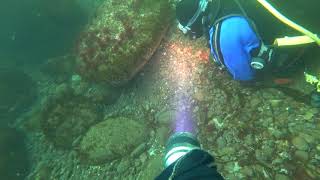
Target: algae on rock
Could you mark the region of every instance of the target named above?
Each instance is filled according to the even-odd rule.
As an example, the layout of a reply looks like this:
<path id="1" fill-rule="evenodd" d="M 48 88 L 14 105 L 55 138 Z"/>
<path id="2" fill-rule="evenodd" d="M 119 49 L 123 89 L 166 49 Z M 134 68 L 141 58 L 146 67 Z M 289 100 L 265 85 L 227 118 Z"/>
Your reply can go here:
<path id="1" fill-rule="evenodd" d="M 53 142 L 56 146 L 66 148 L 72 148 L 74 141 L 81 137 L 88 129 L 91 126 L 95 124 L 99 120 L 100 114 L 96 105 L 87 98 L 83 96 L 76 96 L 71 88 L 67 84 L 63 84 L 58 87 L 54 96 L 50 96 L 47 100 L 41 112 L 40 126 L 41 126 L 43 132 L 49 140 Z"/>
<path id="2" fill-rule="evenodd" d="M 77 64 L 79 74 L 90 81 L 106 82 L 113 85 L 120 85 L 125 83 L 131 79 L 144 65 L 151 57 L 160 43 L 171 21 L 173 12 L 171 5 L 168 0 L 160 0 L 156 1 L 150 0 L 134 0 L 124 1 L 113 0 L 109 1 L 105 1 L 98 9 L 96 18 L 94 18 L 81 35 L 77 44 L 77 51 L 78 55 Z"/>
<path id="3" fill-rule="evenodd" d="M 145 141 L 147 135 L 145 126 L 136 122 L 136 121 L 127 118 L 121 117 L 107 119 L 103 121 L 90 128 L 80 143 L 79 152 L 80 159 L 90 164 L 98 164 L 103 163 L 107 161 L 111 161 L 121 157 L 129 155 L 137 146 Z"/>

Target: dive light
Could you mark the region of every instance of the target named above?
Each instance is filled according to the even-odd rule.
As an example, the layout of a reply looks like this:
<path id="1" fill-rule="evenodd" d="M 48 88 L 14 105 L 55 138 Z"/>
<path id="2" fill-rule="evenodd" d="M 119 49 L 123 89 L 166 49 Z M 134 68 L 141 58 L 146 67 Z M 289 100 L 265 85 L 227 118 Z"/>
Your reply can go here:
<path id="1" fill-rule="evenodd" d="M 166 146 L 166 152 L 164 162 L 165 160 L 165 167 L 167 167 L 186 154 L 191 151 L 195 149 L 200 149 L 200 144 L 196 137 L 191 133 L 189 132 L 176 132 L 178 133 L 174 133 L 169 139 Z"/>

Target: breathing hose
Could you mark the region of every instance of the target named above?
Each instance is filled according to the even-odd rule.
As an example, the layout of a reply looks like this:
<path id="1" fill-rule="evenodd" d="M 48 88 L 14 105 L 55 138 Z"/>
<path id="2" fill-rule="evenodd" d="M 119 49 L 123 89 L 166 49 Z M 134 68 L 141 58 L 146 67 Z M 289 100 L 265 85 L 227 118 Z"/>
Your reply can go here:
<path id="1" fill-rule="evenodd" d="M 305 38 L 307 42 L 310 42 L 310 38 L 320 46 L 320 41 L 319 37 L 315 34 L 311 32 L 303 27 L 295 23 L 286 17 L 278 11 L 271 5 L 265 0 L 257 0 L 262 6 L 268 10 L 268 11 L 282 22 L 285 24 L 298 31 L 309 37 L 309 38 Z"/>

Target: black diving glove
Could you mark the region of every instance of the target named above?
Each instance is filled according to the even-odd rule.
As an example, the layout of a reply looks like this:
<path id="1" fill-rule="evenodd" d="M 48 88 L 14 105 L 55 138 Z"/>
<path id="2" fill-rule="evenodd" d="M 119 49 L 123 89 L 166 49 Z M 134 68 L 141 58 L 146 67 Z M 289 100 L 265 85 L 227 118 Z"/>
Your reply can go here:
<path id="1" fill-rule="evenodd" d="M 199 179 L 204 180 L 223 180 L 224 178 L 217 172 L 217 168 L 214 164 L 214 159 L 210 154 L 205 151 L 198 149 L 194 149 L 179 159 L 174 163 L 169 166 L 157 177 L 156 176 L 156 180 L 166 180 L 170 179 L 175 180 L 195 180 Z"/>

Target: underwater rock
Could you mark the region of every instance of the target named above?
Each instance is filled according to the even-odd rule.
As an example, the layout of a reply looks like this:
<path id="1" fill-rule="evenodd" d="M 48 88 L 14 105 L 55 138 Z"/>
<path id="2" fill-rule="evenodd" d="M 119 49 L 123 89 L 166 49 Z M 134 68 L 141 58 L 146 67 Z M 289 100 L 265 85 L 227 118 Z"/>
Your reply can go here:
<path id="1" fill-rule="evenodd" d="M 74 94 L 77 95 L 82 95 L 86 94 L 86 93 L 90 87 L 90 83 L 87 82 L 82 80 L 81 76 L 80 76 L 76 74 L 75 74 L 71 76 L 71 81 L 70 85 L 73 90 L 74 90 Z"/>
<path id="2" fill-rule="evenodd" d="M 254 138 L 252 134 L 248 134 L 246 137 L 245 135 L 244 142 L 247 146 L 252 146 L 255 141 L 254 142 Z"/>
<path id="3" fill-rule="evenodd" d="M 137 147 L 135 148 L 133 152 L 132 152 L 130 156 L 133 158 L 136 158 L 137 157 L 145 151 L 147 147 L 146 143 L 143 143 L 141 144 Z"/>
<path id="4" fill-rule="evenodd" d="M 219 149 L 222 149 L 226 147 L 227 145 L 227 144 L 226 140 L 222 137 L 218 137 L 217 141 L 217 145 Z"/>
<path id="5" fill-rule="evenodd" d="M 288 135 L 288 130 L 286 129 L 275 129 L 269 128 L 270 134 L 276 138 L 277 138 L 277 139 L 286 137 L 287 133 Z"/>
<path id="6" fill-rule="evenodd" d="M 238 99 L 229 97 L 229 95 L 226 91 L 222 89 L 217 88 L 213 90 L 212 94 L 213 98 L 212 96 L 213 101 L 209 104 L 208 111 L 208 118 L 216 118 L 220 116 L 224 117 L 224 114 L 230 112 L 231 109 L 234 109 L 230 106 L 237 106 L 238 104 L 237 100 Z M 231 102 L 227 100 L 232 99 L 232 102 Z"/>
<path id="7" fill-rule="evenodd" d="M 115 103 L 118 98 L 120 97 L 122 90 L 111 86 L 106 84 L 100 83 L 99 84 L 86 82 L 80 79 L 81 80 L 73 80 L 77 78 L 74 77 L 81 77 L 77 75 L 74 75 L 72 79 L 73 79 L 71 85 L 75 93 L 75 95 L 79 95 L 84 96 L 92 101 L 92 102 L 97 103 L 103 105 L 109 105 Z"/>
<path id="8" fill-rule="evenodd" d="M 88 99 L 82 96 L 78 96 L 74 95 L 73 91 L 67 84 L 62 84 L 56 88 L 56 93 L 53 94 L 53 96 L 49 96 L 45 102 L 41 113 L 40 126 L 47 139 L 54 143 L 58 147 L 71 148 L 74 141 L 83 135 L 87 131 L 89 127 L 95 124 L 99 119 L 101 114 L 95 104 Z"/>
<path id="9" fill-rule="evenodd" d="M 90 128 L 82 140 L 80 144 L 79 151 L 79 156 L 81 160 L 90 164 L 98 164 L 117 159 L 126 156 L 130 155 L 131 153 L 137 146 L 145 141 L 147 136 L 146 129 L 144 125 L 140 124 L 133 120 L 127 118 L 121 117 L 115 118 L 107 119 L 101 122 Z"/>
<path id="10" fill-rule="evenodd" d="M 315 113 L 316 115 L 318 111 L 316 110 L 318 109 L 311 109 L 307 110 L 307 111 L 304 116 L 303 116 L 305 120 L 309 121 L 312 120 L 312 119 L 315 115 Z"/>
<path id="11" fill-rule="evenodd" d="M 162 126 L 156 129 L 155 137 L 155 141 L 158 143 L 160 144 L 158 145 L 164 146 L 166 143 L 170 135 L 170 130 L 169 128 L 165 126 Z"/>
<path id="12" fill-rule="evenodd" d="M 147 153 L 144 153 L 140 155 L 139 159 L 141 162 L 141 164 L 144 164 L 148 158 L 148 157 Z"/>
<path id="13" fill-rule="evenodd" d="M 143 180 L 147 180 L 154 179 L 160 174 L 163 168 L 163 157 L 160 155 L 154 155 L 156 156 L 152 156 L 149 161 L 145 164 L 142 171 L 139 175 L 137 179 Z"/>
<path id="14" fill-rule="evenodd" d="M 84 96 L 92 101 L 92 102 L 105 105 L 109 105 L 114 103 L 119 97 L 121 94 L 121 90 L 118 88 L 113 87 L 104 83 L 98 83 L 100 84 L 94 83 L 90 83 L 83 80 L 80 75 L 74 74 L 71 79 L 71 86 L 74 91 L 74 94 Z"/>
<path id="15" fill-rule="evenodd" d="M 119 174 L 121 174 L 127 171 L 127 170 L 130 166 L 130 161 L 126 160 L 122 160 L 117 167 L 117 169 L 116 169 Z"/>
<path id="16" fill-rule="evenodd" d="M 273 100 L 269 100 L 269 101 L 273 108 L 278 108 L 281 103 L 282 105 L 283 101 L 282 100 L 276 99 L 271 99 Z"/>
<path id="17" fill-rule="evenodd" d="M 250 106 L 253 107 L 258 107 L 261 103 L 262 105 L 262 100 L 258 98 L 252 98 L 250 101 Z"/>
<path id="18" fill-rule="evenodd" d="M 303 137 L 306 141 L 307 143 L 312 144 L 316 142 L 317 134 L 310 135 L 310 134 L 303 133 L 299 133 L 299 136 Z"/>
<path id="19" fill-rule="evenodd" d="M 241 170 L 240 172 L 242 172 L 240 173 L 246 176 L 252 176 L 253 175 L 253 171 L 252 167 L 246 166 L 244 166 Z"/>
<path id="20" fill-rule="evenodd" d="M 294 137 L 292 140 L 292 144 L 299 150 L 303 150 L 304 151 L 309 149 L 309 146 L 305 139 L 299 136 L 296 136 L 298 137 Z"/>
<path id="21" fill-rule="evenodd" d="M 283 174 L 276 174 L 275 176 L 275 180 L 289 180 L 291 179 L 287 176 Z"/>
<path id="22" fill-rule="evenodd" d="M 307 161 L 309 159 L 309 155 L 308 152 L 299 150 L 294 152 L 296 153 L 294 154 L 296 158 L 302 161 Z"/>
<path id="23" fill-rule="evenodd" d="M 209 93 L 208 89 L 202 88 L 204 89 L 196 88 L 195 87 L 194 94 L 194 99 L 200 102 L 202 102 L 206 100 L 208 101 L 207 93 L 208 95 Z"/>
<path id="24" fill-rule="evenodd" d="M 233 174 L 239 172 L 242 168 L 243 167 L 239 166 L 238 162 L 230 162 L 226 163 L 226 164 L 224 168 L 225 171 L 231 173 L 229 174 Z"/>
<path id="25" fill-rule="evenodd" d="M 7 69 L 0 69 L 0 115 L 1 119 L 0 124 L 6 124 L 18 114 L 25 111 L 36 99 L 37 95 L 37 86 L 35 82 L 31 78 L 31 77 L 19 69 L 11 68 Z"/>
<path id="26" fill-rule="evenodd" d="M 0 179 L 7 180 L 19 180 L 24 179 L 24 177 L 28 174 L 29 166 L 29 161 L 26 147 L 24 142 L 25 138 L 23 134 L 15 129 L 6 127 L 0 126 Z"/>
<path id="27" fill-rule="evenodd" d="M 271 147 L 263 145 L 261 149 L 259 151 L 259 149 L 255 151 L 255 154 L 256 158 L 259 162 L 266 163 L 271 160 L 271 159 L 273 156 L 273 151 L 274 151 Z"/>
<path id="28" fill-rule="evenodd" d="M 127 1 L 109 0 L 111 1 L 104 1 L 97 11 L 96 16 L 87 27 L 79 38 L 77 45 L 77 68 L 80 75 L 88 80 L 96 82 L 106 82 L 115 85 L 123 85 L 135 76 L 151 57 L 159 45 L 168 28 L 173 16 L 172 7 L 168 0 L 161 0 L 155 1 L 151 0 Z"/>
<path id="29" fill-rule="evenodd" d="M 104 84 L 94 84 L 90 86 L 90 88 L 85 95 L 86 97 L 94 102 L 103 104 L 108 105 L 112 104 L 118 99 L 121 94 L 121 91 L 118 89 L 108 85 Z"/>
<path id="30" fill-rule="evenodd" d="M 161 125 L 169 126 L 174 122 L 176 111 L 174 110 L 163 110 L 165 111 L 161 111 L 157 113 L 156 112 L 155 118 L 156 122 L 160 124 Z"/>

